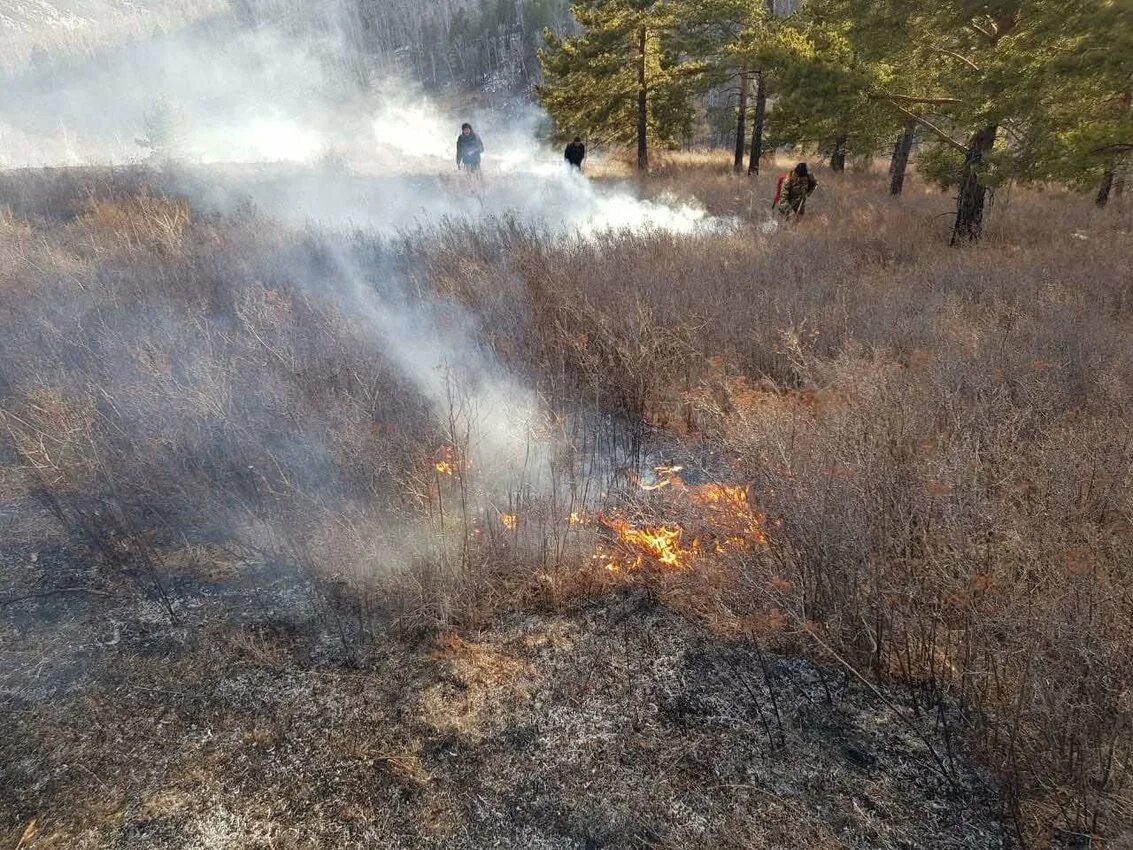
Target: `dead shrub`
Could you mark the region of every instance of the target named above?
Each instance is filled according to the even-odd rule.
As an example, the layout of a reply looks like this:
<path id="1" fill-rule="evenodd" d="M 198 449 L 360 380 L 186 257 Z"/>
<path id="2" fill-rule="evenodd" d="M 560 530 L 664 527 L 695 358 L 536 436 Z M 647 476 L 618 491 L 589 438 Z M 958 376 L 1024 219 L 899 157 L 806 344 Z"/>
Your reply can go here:
<path id="1" fill-rule="evenodd" d="M 770 237 L 759 230 L 776 173 L 742 182 L 709 166 L 660 176 L 643 191 L 701 194 L 711 209 L 743 219 L 739 234 L 687 238 L 653 232 L 556 243 L 513 223 L 437 228 L 393 244 L 361 235 L 279 234 L 252 216 L 198 235 L 200 224 L 182 202 L 119 186 L 84 200 L 74 188 L 43 186 L 56 213 L 31 227 L 67 262 L 68 278 L 27 264 L 20 287 L 4 287 L 0 347 L 4 417 L 16 448 L 8 467 L 36 471 L 74 530 L 103 528 L 96 550 L 115 564 L 144 565 L 159 581 L 184 570 L 208 578 L 211 545 L 224 545 L 263 562 L 284 564 L 310 589 L 318 616 L 353 661 L 378 628 L 474 626 L 521 605 L 562 607 L 637 584 L 717 633 L 845 662 L 875 680 L 906 683 L 909 710 L 929 714 L 956 703 L 968 713 L 975 742 L 1018 793 L 1020 822 L 1031 837 L 1063 829 L 1115 835 L 1133 814 L 1129 812 L 1133 622 L 1128 553 L 1133 524 L 1133 355 L 1128 344 L 1133 243 L 1121 218 L 1104 218 L 1075 201 L 1018 193 L 994 214 L 985 243 L 956 252 L 942 245 L 949 199 L 914 185 L 902 199 L 880 203 L 875 178 L 852 173 L 814 197 L 807 219 Z M 571 530 L 571 505 L 540 503 L 517 485 L 502 504 L 475 505 L 458 470 L 470 448 L 390 361 L 365 320 L 335 302 L 335 251 L 350 254 L 377 280 L 392 269 L 404 274 L 414 295 L 462 305 L 486 349 L 545 400 L 576 464 L 614 447 L 639 464 L 655 449 L 691 456 L 745 486 L 767 522 L 767 547 L 704 557 L 687 571 L 603 572 L 590 558 L 601 529 Z M 436 728 L 480 734 L 491 719 L 476 683 L 524 671 L 451 639 L 439 649 L 470 693 L 439 689 L 425 698 Z M 257 665 L 286 663 L 269 642 L 243 635 L 231 651 Z M 426 782 L 412 757 L 390 752 L 384 762 L 410 782 Z M 625 499 L 631 477 L 575 483 Z M 21 190 L 17 212 L 43 208 Z"/>
<path id="2" fill-rule="evenodd" d="M 79 219 L 80 224 L 91 234 L 93 240 L 100 245 L 128 251 L 153 252 L 166 257 L 179 255 L 183 250 L 187 231 L 191 221 L 189 205 L 186 201 L 156 196 L 144 191 L 125 198 L 110 198 L 90 197 Z"/>

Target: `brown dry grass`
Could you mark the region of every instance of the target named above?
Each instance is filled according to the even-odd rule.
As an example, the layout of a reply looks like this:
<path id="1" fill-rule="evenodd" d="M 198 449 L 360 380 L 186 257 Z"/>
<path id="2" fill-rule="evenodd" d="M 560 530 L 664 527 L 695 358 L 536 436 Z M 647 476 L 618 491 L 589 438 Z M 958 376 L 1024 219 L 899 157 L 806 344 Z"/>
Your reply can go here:
<path id="1" fill-rule="evenodd" d="M 879 176 L 818 174 L 823 185 L 803 223 L 767 237 L 754 226 L 718 236 L 625 235 L 562 246 L 515 227 L 481 230 L 456 225 L 397 246 L 368 243 L 361 250 L 394 268 L 420 290 L 461 302 L 484 322 L 485 344 L 561 411 L 582 403 L 626 418 L 635 432 L 716 460 L 747 486 L 772 522 L 767 550 L 705 563 L 690 573 L 632 575 L 677 609 L 721 631 L 852 666 L 874 680 L 906 682 L 917 711 L 935 712 L 946 698 L 967 708 L 986 757 L 1016 788 L 1022 831 L 1035 839 L 1059 829 L 1117 837 L 1131 820 L 1133 606 L 1129 555 L 1133 533 L 1133 347 L 1133 229 L 1127 209 L 1098 213 L 1084 201 L 1056 193 L 1000 192 L 985 242 L 960 251 L 945 247 L 949 199 L 915 185 L 905 198 L 885 199 Z M 447 496 L 428 471 L 446 435 L 357 320 L 302 281 L 325 271 L 319 244 L 265 232 L 256 220 L 205 221 L 179 202 L 143 194 L 76 199 L 64 193 L 56 221 L 10 212 L 0 217 L 0 305 L 5 419 L 27 495 L 48 508 L 68 535 L 120 570 L 161 588 L 214 544 L 297 567 L 341 642 L 361 641 L 390 616 L 408 627 L 484 623 L 521 604 L 563 605 L 625 585 L 588 569 L 585 537 L 571 548 L 546 546 L 538 563 L 498 532 L 454 561 L 440 531 Z M 645 192 L 698 196 L 714 212 L 761 222 L 776 172 L 737 180 L 719 162 L 687 158 L 661 163 Z M 271 666 L 280 656 L 253 637 L 230 649 Z M 456 639 L 453 662 L 487 677 L 473 645 Z M 424 523 L 437 534 L 406 544 L 401 522 Z M 393 755 L 389 768 L 422 782 L 412 756 Z"/>

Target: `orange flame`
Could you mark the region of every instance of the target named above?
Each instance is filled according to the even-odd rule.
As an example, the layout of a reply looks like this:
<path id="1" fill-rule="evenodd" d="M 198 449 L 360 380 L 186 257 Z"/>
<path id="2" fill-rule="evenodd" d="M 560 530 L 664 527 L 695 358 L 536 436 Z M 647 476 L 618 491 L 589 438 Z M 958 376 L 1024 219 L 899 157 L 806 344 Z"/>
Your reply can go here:
<path id="1" fill-rule="evenodd" d="M 457 472 L 458 466 L 456 461 L 454 448 L 450 446 L 445 446 L 438 450 L 435 456 L 434 469 L 438 475 L 452 476 Z"/>
<path id="2" fill-rule="evenodd" d="M 768 543 L 765 530 L 766 517 L 752 508 L 749 502 L 748 492 L 745 487 L 716 484 L 708 484 L 689 489 L 689 496 L 694 503 L 707 509 L 712 516 L 713 524 L 734 533 L 728 539 L 727 543 L 735 546 L 736 534 L 741 535 L 753 544 L 762 545 Z"/>
<path id="3" fill-rule="evenodd" d="M 676 507 L 681 521 L 634 523 L 621 516 L 598 516 L 598 521 L 614 533 L 614 542 L 598 544 L 593 557 L 610 572 L 635 571 L 649 564 L 675 570 L 690 568 L 697 559 L 710 554 L 725 556 L 752 551 L 767 544 L 766 517 L 754 509 L 745 486 L 714 483 L 689 487 L 677 475 L 680 467 L 663 467 L 656 470 L 661 479 L 656 485 L 638 485 L 644 489 L 660 490 L 665 487 L 665 502 Z"/>
<path id="4" fill-rule="evenodd" d="M 662 565 L 674 568 L 682 567 L 682 555 L 681 538 L 683 530 L 679 527 L 661 525 L 638 528 L 621 518 L 603 518 L 602 522 L 616 533 L 618 541 L 636 555 L 634 567 L 640 566 L 640 555 L 646 555 Z"/>
<path id="5" fill-rule="evenodd" d="M 690 496 L 694 502 L 706 505 L 729 505 L 747 507 L 748 497 L 746 488 L 742 486 L 732 486 L 712 483 L 690 489 Z"/>
<path id="6" fill-rule="evenodd" d="M 518 523 L 518 517 L 514 514 L 501 514 L 499 518 L 502 525 L 509 530 L 515 530 Z"/>

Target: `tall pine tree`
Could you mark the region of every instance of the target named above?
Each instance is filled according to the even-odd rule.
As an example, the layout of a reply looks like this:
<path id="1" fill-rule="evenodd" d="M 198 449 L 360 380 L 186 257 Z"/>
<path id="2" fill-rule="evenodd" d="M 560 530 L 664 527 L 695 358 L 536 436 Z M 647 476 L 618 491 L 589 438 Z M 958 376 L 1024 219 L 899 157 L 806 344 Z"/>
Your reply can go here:
<path id="1" fill-rule="evenodd" d="M 754 83 L 755 110 L 749 173 L 757 173 L 762 147 L 768 77 L 800 53 L 805 53 L 810 47 L 792 28 L 778 25 L 772 0 L 687 0 L 678 5 L 677 34 L 684 53 L 702 60 L 702 85 L 709 87 L 734 87 L 737 93 L 736 126 L 734 141 L 734 171 L 743 172 L 749 101 Z"/>
<path id="2" fill-rule="evenodd" d="M 830 169 L 843 172 L 850 150 L 865 156 L 874 154 L 889 137 L 893 122 L 891 114 L 870 96 L 884 77 L 884 66 L 865 60 L 851 37 L 852 21 L 842 16 L 830 14 L 817 2 L 813 7 L 805 7 L 793 24 L 810 45 L 809 52 L 799 52 L 782 72 L 772 125 L 772 136 L 777 144 L 814 144 L 828 153 Z"/>
<path id="3" fill-rule="evenodd" d="M 674 34 L 678 11 L 676 3 L 660 0 L 589 0 L 572 4 L 573 15 L 582 30 L 579 35 L 563 38 L 546 33 L 546 47 L 539 53 L 545 82 L 536 89 L 541 102 L 552 118 L 560 136 L 583 135 L 596 142 L 625 145 L 636 143 L 638 170 L 648 171 L 650 144 L 674 145 L 687 135 L 692 122 L 692 92 L 701 66 L 684 61 Z"/>

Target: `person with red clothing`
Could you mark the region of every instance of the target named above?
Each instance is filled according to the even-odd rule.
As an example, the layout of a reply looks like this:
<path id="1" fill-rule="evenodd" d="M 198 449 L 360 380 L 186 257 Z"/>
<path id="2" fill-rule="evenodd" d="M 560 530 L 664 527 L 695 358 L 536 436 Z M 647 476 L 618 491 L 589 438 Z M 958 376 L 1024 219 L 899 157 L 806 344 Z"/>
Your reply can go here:
<path id="1" fill-rule="evenodd" d="M 810 174 L 806 163 L 798 163 L 792 171 L 780 177 L 777 184 L 775 197 L 772 206 L 780 212 L 784 217 L 789 218 L 793 216 L 800 217 L 804 214 L 807 200 L 817 187 L 817 180 Z"/>

